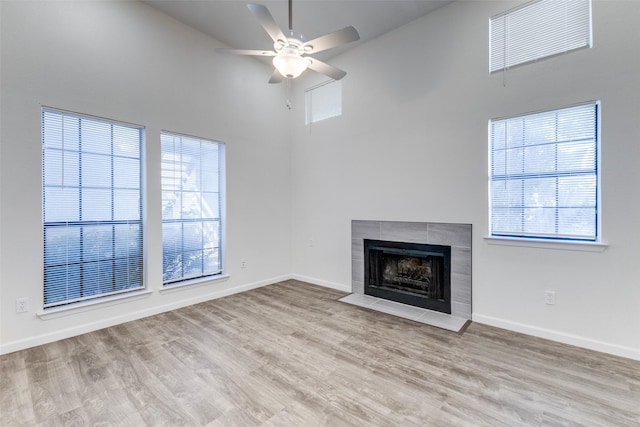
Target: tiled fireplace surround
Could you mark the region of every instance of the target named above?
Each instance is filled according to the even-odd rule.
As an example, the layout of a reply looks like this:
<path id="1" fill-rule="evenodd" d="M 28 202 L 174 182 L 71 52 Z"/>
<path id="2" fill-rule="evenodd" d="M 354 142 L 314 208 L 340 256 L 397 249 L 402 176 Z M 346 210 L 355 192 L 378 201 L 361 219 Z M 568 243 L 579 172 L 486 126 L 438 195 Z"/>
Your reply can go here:
<path id="1" fill-rule="evenodd" d="M 351 227 L 352 247 L 352 298 L 356 299 L 360 295 L 364 295 L 364 239 L 391 241 L 451 246 L 451 318 L 471 320 L 471 224 L 442 223 L 354 220 Z M 421 321 L 424 316 L 420 316 L 418 310 L 423 310 L 409 306 L 408 308 L 416 313 L 416 320 Z M 425 310 L 441 317 L 450 315 Z M 408 318 L 412 316 L 402 316 Z"/>

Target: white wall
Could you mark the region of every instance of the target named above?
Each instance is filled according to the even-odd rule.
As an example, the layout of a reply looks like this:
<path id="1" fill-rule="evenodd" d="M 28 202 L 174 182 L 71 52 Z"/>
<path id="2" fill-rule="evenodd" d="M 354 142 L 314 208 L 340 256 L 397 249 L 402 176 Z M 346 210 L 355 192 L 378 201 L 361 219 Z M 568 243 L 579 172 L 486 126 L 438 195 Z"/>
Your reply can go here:
<path id="1" fill-rule="evenodd" d="M 271 70 L 254 59 L 216 55 L 213 50 L 221 44 L 144 4 L 128 2 L 1 2 L 1 162 L 0 175 L 1 189 L 0 352 L 8 352 L 274 281 L 290 274 L 290 140 L 286 125 L 289 112 L 285 107 L 286 87 L 266 84 Z M 48 106 L 146 126 L 147 184 L 147 287 L 153 291 L 151 295 L 43 321 L 35 313 L 42 310 L 41 141 L 40 118 L 41 106 Z M 162 129 L 223 141 L 227 144 L 228 280 L 204 284 L 169 293 L 159 293 L 162 278 L 160 205 L 159 134 Z M 28 313 L 15 314 L 15 298 L 28 296 L 32 307 Z M 247 268 L 240 270 L 240 258 L 247 259 Z"/>
<path id="2" fill-rule="evenodd" d="M 348 71 L 343 83 L 343 115 L 305 128 L 301 108 L 296 111 L 292 153 L 292 255 L 294 276 L 344 289 L 351 287 L 350 220 L 355 219 L 472 223 L 473 227 L 473 320 L 624 356 L 640 359 L 640 196 L 640 119 L 640 2 L 618 1 L 593 1 L 594 47 L 494 75 L 488 73 L 488 18 L 521 2 L 459 1 L 333 59 L 332 63 Z M 489 119 L 565 106 L 591 100 L 602 101 L 602 238 L 610 246 L 602 253 L 490 245 L 483 238 L 488 235 L 487 126 Z M 298 84 L 297 106 L 302 105 L 302 89 L 323 80 L 312 74 Z M 557 305 L 544 305 L 544 289 L 557 291 Z"/>
<path id="3" fill-rule="evenodd" d="M 640 359 L 640 265 L 638 261 L 640 164 L 640 62 L 640 2 L 595 1 L 594 6 L 594 47 L 507 72 L 504 88 L 502 75 L 487 75 L 488 17 L 520 2 L 459 1 L 330 61 L 349 72 L 343 83 L 343 116 L 305 128 L 302 89 L 325 79 L 313 73 L 295 84 L 294 110 L 285 110 L 286 87 L 265 84 L 271 70 L 255 60 L 239 57 L 217 57 L 212 50 L 218 43 L 143 4 L 126 2 L 0 2 L 1 35 L 0 232 L 0 352 L 11 351 L 278 280 L 289 275 L 348 290 L 351 282 L 350 219 L 473 223 L 473 320 Z M 153 292 L 148 296 L 48 320 L 35 316 L 42 303 L 40 109 L 43 105 L 145 125 L 147 133 L 148 244 L 147 284 Z M 602 253 L 488 245 L 482 238 L 487 235 L 487 122 L 491 118 L 557 107 L 594 99 L 602 100 L 602 147 L 603 235 L 609 247 Z M 162 294 L 160 249 L 159 136 L 161 128 L 227 142 L 228 214 L 228 263 L 230 279 Z M 15 314 L 15 297 L 30 297 L 31 311 Z M 557 290 L 557 306 L 543 304 L 544 289 Z M 239 259 L 247 258 L 247 269 L 239 269 Z"/>

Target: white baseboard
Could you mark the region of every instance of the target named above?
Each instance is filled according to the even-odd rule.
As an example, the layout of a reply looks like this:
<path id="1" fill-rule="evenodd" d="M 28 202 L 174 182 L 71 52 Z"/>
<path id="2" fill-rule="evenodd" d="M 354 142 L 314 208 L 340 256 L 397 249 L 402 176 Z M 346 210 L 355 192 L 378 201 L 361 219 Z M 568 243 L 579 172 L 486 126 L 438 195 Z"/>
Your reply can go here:
<path id="1" fill-rule="evenodd" d="M 94 331 L 116 325 L 154 315 L 192 305 L 238 293 L 265 286 L 287 280 L 293 277 L 290 275 L 284 275 L 269 279 L 242 285 L 217 291 L 191 298 L 185 299 L 162 305 L 152 307 L 148 309 L 136 311 L 86 324 L 24 339 L 13 341 L 0 345 L 0 355 L 26 349 L 32 347 L 49 343 Z"/>
<path id="2" fill-rule="evenodd" d="M 290 278 L 301 281 L 321 286 L 341 291 L 346 292 L 352 292 L 351 285 L 346 285 L 315 278 L 301 275 L 297 274 L 292 274 Z"/>
<path id="3" fill-rule="evenodd" d="M 614 355 L 640 361 L 640 349 L 636 349 L 628 347 L 595 340 L 575 335 L 515 322 L 480 314 L 473 313 L 472 317 L 472 321 L 513 331 L 558 342 Z"/>

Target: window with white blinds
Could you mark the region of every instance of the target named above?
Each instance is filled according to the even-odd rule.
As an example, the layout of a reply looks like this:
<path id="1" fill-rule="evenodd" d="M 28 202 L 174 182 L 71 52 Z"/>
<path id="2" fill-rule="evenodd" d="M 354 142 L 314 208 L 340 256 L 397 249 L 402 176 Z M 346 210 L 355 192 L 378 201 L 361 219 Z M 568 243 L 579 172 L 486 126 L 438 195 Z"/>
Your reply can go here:
<path id="1" fill-rule="evenodd" d="M 43 230 L 44 246 L 44 309 L 144 288 L 143 279 L 143 228 L 142 224 L 141 155 L 144 128 L 51 109 L 42 109 Z"/>
<path id="2" fill-rule="evenodd" d="M 342 115 L 342 84 L 340 80 L 335 81 L 331 80 L 327 82 L 309 89 L 305 90 L 305 124 L 310 124 L 333 117 Z"/>
<path id="3" fill-rule="evenodd" d="M 163 283 L 168 284 L 203 277 L 221 274 L 223 270 L 222 257 L 224 186 L 224 143 L 165 132 L 161 133 L 161 156 L 163 259 Z"/>
<path id="4" fill-rule="evenodd" d="M 598 125 L 599 103 L 594 102 L 557 110 L 504 119 L 492 120 L 489 125 L 490 155 L 490 227 L 492 236 L 500 236 L 570 240 L 599 241 L 599 194 Z"/>
<path id="5" fill-rule="evenodd" d="M 490 21 L 490 72 L 496 71 L 585 47 L 591 47 L 591 0 L 537 0 L 492 17 Z"/>

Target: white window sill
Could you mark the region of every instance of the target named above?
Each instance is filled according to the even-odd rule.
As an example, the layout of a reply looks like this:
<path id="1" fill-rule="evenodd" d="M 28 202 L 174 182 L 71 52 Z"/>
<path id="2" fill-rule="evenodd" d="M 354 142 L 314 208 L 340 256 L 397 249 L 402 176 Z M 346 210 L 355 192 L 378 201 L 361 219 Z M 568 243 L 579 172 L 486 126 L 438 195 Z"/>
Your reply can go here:
<path id="1" fill-rule="evenodd" d="M 149 296 L 152 292 L 151 290 L 145 289 L 143 290 L 104 297 L 94 299 L 77 303 L 71 305 L 47 309 L 36 313 L 39 318 L 43 320 L 46 320 L 58 318 L 69 315 L 76 314 L 96 309 L 96 306 L 105 307 L 115 305 Z"/>
<path id="2" fill-rule="evenodd" d="M 488 236 L 483 238 L 488 244 L 495 245 L 526 247 L 560 250 L 565 250 L 591 252 L 603 252 L 608 246 L 607 244 L 600 242 L 566 241 L 562 241 L 542 239 L 531 239 L 508 237 L 502 237 Z"/>
<path id="3" fill-rule="evenodd" d="M 226 281 L 230 276 L 227 274 L 223 274 L 221 275 L 205 277 L 168 284 L 158 291 L 162 294 L 172 293 L 178 291 L 197 286 L 209 284 L 222 281 Z"/>

